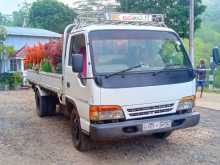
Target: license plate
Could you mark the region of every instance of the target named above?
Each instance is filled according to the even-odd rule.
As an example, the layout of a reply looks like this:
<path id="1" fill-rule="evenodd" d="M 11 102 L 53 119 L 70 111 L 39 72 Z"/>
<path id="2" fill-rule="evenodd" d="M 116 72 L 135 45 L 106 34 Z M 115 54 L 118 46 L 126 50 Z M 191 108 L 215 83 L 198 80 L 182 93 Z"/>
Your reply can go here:
<path id="1" fill-rule="evenodd" d="M 156 130 L 157 129 L 170 128 L 172 123 L 170 120 L 165 120 L 167 121 L 160 121 L 145 123 L 143 125 L 143 131 Z"/>

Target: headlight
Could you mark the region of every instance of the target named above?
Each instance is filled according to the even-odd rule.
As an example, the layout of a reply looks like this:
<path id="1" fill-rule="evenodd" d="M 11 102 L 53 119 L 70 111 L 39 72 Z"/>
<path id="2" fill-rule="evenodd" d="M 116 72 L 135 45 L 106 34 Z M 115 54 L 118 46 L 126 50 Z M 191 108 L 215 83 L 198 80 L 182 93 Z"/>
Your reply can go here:
<path id="1" fill-rule="evenodd" d="M 93 121 L 97 121 L 110 120 L 119 119 L 123 119 L 125 118 L 124 115 L 122 108 L 119 106 L 112 105 L 102 106 L 101 106 L 94 105 L 90 106 L 90 120 Z"/>
<path id="2" fill-rule="evenodd" d="M 187 97 L 184 97 L 181 99 L 177 108 L 177 112 L 183 111 L 186 110 L 192 110 L 193 106 L 194 108 L 195 100 L 195 96 L 191 96 Z"/>

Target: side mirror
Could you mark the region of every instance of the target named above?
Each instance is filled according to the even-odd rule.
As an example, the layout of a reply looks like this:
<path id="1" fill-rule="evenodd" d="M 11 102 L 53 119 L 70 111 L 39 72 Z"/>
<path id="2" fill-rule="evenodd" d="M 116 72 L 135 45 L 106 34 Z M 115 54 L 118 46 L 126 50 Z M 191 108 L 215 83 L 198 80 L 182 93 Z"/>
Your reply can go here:
<path id="1" fill-rule="evenodd" d="M 216 65 L 220 65 L 220 60 L 219 49 L 217 48 L 213 48 L 212 53 L 213 61 Z"/>
<path id="2" fill-rule="evenodd" d="M 80 54 L 73 54 L 72 57 L 72 71 L 76 73 L 81 73 L 83 70 L 83 56 Z"/>

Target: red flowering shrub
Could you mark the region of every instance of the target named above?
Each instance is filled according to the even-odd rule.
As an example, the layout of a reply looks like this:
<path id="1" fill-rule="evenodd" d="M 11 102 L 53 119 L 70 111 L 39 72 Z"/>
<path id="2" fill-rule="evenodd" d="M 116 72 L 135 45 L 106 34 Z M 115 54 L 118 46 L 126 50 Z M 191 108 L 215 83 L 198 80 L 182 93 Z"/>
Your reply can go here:
<path id="1" fill-rule="evenodd" d="M 62 56 L 62 44 L 61 40 L 50 40 L 45 46 L 45 51 L 46 55 L 48 58 L 50 64 L 54 66 L 58 66 L 57 65 L 59 62 L 60 57 Z"/>
<path id="2" fill-rule="evenodd" d="M 27 47 L 25 51 L 25 58 L 24 60 L 25 68 L 29 68 L 27 67 L 31 64 L 33 64 L 33 66 L 35 66 L 44 63 L 42 62 L 46 60 L 44 59 L 48 59 L 49 63 L 52 66 L 50 67 L 56 68 L 57 64 L 61 62 L 62 52 L 62 40 L 51 40 L 46 44 L 42 44 L 40 43 L 32 47 Z M 54 73 L 55 71 L 57 69 L 54 69 Z"/>
<path id="3" fill-rule="evenodd" d="M 32 63 L 36 65 L 36 64 L 40 64 L 43 59 L 45 56 L 45 52 L 44 45 L 40 44 L 37 45 L 33 46 L 35 47 L 27 47 L 25 53 L 26 53 L 25 56 L 25 61 L 24 59 L 25 64 L 27 64 Z"/>

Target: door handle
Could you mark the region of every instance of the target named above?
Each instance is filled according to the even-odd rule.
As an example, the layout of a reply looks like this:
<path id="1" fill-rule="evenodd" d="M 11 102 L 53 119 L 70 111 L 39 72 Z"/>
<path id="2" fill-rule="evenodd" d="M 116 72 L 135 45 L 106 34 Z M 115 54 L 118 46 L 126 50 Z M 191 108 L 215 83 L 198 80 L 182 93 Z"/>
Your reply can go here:
<path id="1" fill-rule="evenodd" d="M 67 82 L 67 88 L 70 88 L 70 82 Z"/>

